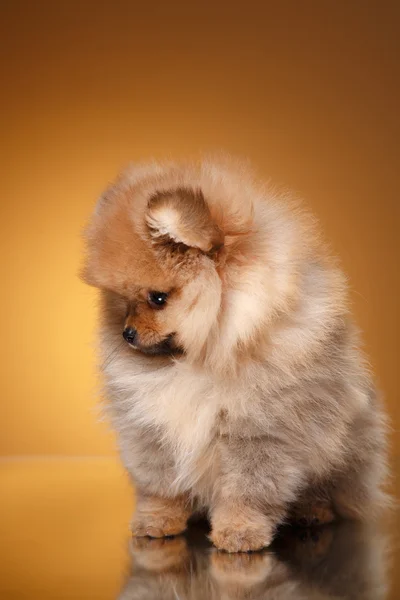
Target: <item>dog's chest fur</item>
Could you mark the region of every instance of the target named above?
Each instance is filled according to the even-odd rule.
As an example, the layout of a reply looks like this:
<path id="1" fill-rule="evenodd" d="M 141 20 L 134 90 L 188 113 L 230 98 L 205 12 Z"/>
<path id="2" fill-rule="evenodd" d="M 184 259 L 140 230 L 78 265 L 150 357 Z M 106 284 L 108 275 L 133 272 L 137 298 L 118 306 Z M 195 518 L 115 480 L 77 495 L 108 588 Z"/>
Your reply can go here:
<path id="1" fill-rule="evenodd" d="M 123 410 L 124 430 L 131 426 L 133 430 L 139 428 L 154 432 L 154 436 L 162 445 L 164 451 L 172 454 L 175 465 L 175 479 L 171 484 L 177 493 L 203 487 L 203 481 L 211 482 L 218 461 L 217 442 L 224 420 L 220 417 L 227 414 L 229 404 L 233 406 L 240 397 L 238 386 L 227 388 L 226 384 L 214 380 L 208 375 L 194 371 L 183 364 L 179 364 L 153 371 L 132 368 L 132 362 L 128 361 L 122 369 L 120 362 L 111 375 L 111 383 L 124 391 Z M 198 490 L 201 495 L 206 492 Z"/>

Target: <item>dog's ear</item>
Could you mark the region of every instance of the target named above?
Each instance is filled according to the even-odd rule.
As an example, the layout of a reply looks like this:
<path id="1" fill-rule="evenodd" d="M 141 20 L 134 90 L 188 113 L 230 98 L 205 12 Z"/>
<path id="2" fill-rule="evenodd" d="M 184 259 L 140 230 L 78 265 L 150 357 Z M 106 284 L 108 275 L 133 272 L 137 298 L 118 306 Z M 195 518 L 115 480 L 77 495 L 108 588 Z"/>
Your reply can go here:
<path id="1" fill-rule="evenodd" d="M 146 220 L 151 236 L 156 243 L 178 244 L 193 248 L 197 248 L 206 254 L 212 254 L 222 247 L 224 242 L 224 234 L 213 220 L 208 206 L 201 191 L 182 187 L 173 190 L 156 193 L 149 199 Z"/>

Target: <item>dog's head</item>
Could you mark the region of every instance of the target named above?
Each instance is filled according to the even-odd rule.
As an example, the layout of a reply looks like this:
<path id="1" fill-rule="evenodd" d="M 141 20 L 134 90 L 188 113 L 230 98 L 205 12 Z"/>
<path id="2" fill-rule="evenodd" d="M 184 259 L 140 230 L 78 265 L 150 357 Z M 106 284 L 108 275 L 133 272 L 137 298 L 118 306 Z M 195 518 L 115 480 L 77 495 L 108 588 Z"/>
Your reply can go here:
<path id="1" fill-rule="evenodd" d="M 249 342 L 255 340 L 261 328 L 293 290 L 293 274 L 283 266 L 274 272 L 275 264 L 282 257 L 273 255 L 278 249 L 282 253 L 280 237 L 290 239 L 282 223 L 274 232 L 273 209 L 265 210 L 262 193 L 241 171 L 228 170 L 205 162 L 201 166 L 153 165 L 135 168 L 123 174 L 99 201 L 85 234 L 87 250 L 83 276 L 86 282 L 103 290 L 106 308 L 106 319 L 130 346 L 148 355 L 181 353 L 189 360 L 202 360 L 213 366 L 222 361 L 229 362 L 232 350 L 245 349 Z M 284 248 L 285 265 L 290 265 L 290 247 Z"/>

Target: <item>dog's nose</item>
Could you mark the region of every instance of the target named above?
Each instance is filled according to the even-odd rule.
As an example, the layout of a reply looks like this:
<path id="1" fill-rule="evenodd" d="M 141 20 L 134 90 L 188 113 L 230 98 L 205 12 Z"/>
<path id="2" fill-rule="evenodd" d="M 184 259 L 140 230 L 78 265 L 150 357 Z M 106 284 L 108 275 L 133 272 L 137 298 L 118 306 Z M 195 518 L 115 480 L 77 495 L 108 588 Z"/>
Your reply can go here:
<path id="1" fill-rule="evenodd" d="M 130 344 L 134 344 L 135 340 L 137 336 L 137 332 L 134 328 L 130 327 L 126 327 L 123 332 L 123 338 Z"/>

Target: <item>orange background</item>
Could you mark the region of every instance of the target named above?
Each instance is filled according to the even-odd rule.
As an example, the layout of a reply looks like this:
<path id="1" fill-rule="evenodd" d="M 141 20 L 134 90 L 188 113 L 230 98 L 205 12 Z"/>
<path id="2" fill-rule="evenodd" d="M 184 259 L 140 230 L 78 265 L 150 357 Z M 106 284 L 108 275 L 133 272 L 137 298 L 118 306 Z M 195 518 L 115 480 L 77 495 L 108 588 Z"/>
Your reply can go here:
<path id="1" fill-rule="evenodd" d="M 251 158 L 261 175 L 294 189 L 304 197 L 320 219 L 351 280 L 356 317 L 365 334 L 366 347 L 379 378 L 396 429 L 399 423 L 398 380 L 399 300 L 399 66 L 398 3 L 354 1 L 265 2 L 263 7 L 247 3 L 197 3 L 197 9 L 189 3 L 87 2 L 20 2 L 2 2 L 2 151 L 0 264 L 1 274 L 1 381 L 0 448 L 1 455 L 113 455 L 114 441 L 105 424 L 97 422 L 95 360 L 96 293 L 76 279 L 81 253 L 80 231 L 103 187 L 127 161 L 152 157 L 184 157 L 204 151 L 221 149 Z"/>

